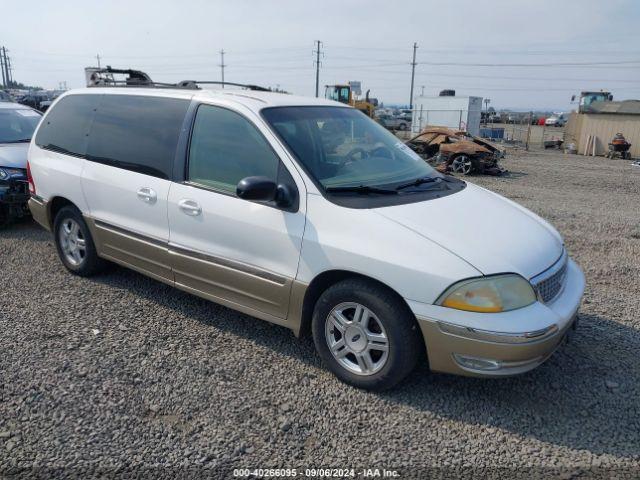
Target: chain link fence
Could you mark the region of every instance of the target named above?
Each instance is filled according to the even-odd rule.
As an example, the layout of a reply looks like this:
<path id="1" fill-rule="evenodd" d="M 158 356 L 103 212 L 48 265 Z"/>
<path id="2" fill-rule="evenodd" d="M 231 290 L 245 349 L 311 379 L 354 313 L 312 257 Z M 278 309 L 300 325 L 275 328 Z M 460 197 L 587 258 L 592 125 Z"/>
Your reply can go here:
<path id="1" fill-rule="evenodd" d="M 393 117 L 386 115 L 377 119 L 380 123 L 395 132 L 397 136 L 406 140 L 418 134 L 428 127 L 445 127 L 455 130 L 467 131 L 471 134 L 487 139 L 494 142 L 526 149 L 560 148 L 564 140 L 564 127 L 548 126 L 539 117 L 532 113 L 507 113 L 487 115 L 480 118 L 479 112 L 471 112 L 467 110 L 445 110 L 403 109 L 401 115 Z"/>

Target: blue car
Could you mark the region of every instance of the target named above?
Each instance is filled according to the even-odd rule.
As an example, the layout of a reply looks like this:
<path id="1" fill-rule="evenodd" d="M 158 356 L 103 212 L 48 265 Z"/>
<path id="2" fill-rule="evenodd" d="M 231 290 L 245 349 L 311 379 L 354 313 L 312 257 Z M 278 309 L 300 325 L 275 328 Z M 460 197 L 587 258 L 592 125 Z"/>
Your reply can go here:
<path id="1" fill-rule="evenodd" d="M 27 153 L 32 135 L 42 116 L 38 111 L 20 104 L 9 102 L 0 102 L 0 227 L 5 226 L 15 219 L 29 214 L 27 203 L 29 199 L 29 191 L 27 177 Z"/>

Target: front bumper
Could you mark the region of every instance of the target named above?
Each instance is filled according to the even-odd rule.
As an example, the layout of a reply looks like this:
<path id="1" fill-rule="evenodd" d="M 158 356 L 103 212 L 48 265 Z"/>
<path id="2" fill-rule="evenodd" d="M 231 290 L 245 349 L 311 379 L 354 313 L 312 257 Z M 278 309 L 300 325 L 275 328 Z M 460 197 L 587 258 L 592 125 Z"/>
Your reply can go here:
<path id="1" fill-rule="evenodd" d="M 426 344 L 430 368 L 435 371 L 470 376 L 507 376 L 526 372 L 542 364 L 575 328 L 577 314 L 585 287 L 585 279 L 581 269 L 569 259 L 566 279 L 561 293 L 549 304 L 537 302 L 527 307 L 509 312 L 493 314 L 467 312 L 439 306 L 408 301 L 410 307 L 416 316 Z"/>
<path id="2" fill-rule="evenodd" d="M 27 203 L 30 197 L 28 191 L 26 180 L 17 179 L 13 179 L 6 181 L 0 181 L 0 205 L 3 209 L 3 214 L 8 215 L 9 219 L 22 217 L 29 212 L 27 207 Z"/>
<path id="3" fill-rule="evenodd" d="M 13 180 L 9 181 L 0 181 L 0 202 L 7 205 L 17 205 L 21 204 L 26 205 L 30 197 L 26 181 L 16 181 Z"/>

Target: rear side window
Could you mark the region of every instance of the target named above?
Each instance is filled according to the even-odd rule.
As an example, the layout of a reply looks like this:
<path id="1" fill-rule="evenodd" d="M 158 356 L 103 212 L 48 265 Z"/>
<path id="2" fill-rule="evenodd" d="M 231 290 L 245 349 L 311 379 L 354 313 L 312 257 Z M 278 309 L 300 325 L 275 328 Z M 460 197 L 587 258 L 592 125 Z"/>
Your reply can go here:
<path id="1" fill-rule="evenodd" d="M 125 95 L 104 95 L 96 113 L 90 133 L 87 155 L 88 160 L 105 164 L 165 179 L 170 178 L 178 140 L 185 115 L 190 101 L 183 99 Z"/>
<path id="2" fill-rule="evenodd" d="M 266 140 L 253 124 L 239 114 L 227 109 L 208 105 L 201 105 L 198 109 L 193 129 L 189 153 L 188 174 L 189 181 L 205 186 L 235 194 L 238 181 L 249 176 L 265 176 L 276 181 L 278 171 L 279 159 Z"/>
<path id="3" fill-rule="evenodd" d="M 87 136 L 95 110 L 102 95 L 71 95 L 61 99 L 47 115 L 37 133 L 35 142 L 39 147 L 76 156 L 85 156 L 88 137 Z"/>

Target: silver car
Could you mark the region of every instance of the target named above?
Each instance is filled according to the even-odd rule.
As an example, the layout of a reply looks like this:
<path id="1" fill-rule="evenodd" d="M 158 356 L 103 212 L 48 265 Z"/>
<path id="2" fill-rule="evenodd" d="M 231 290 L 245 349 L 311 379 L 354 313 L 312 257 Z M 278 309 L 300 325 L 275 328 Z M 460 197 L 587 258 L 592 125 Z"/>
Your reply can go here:
<path id="1" fill-rule="evenodd" d="M 41 118 L 41 114 L 37 111 L 23 105 L 11 102 L 0 102 L 0 227 L 4 226 L 13 220 L 28 214 L 27 203 L 29 199 L 29 193 L 27 177 L 27 153 L 32 135 Z"/>

